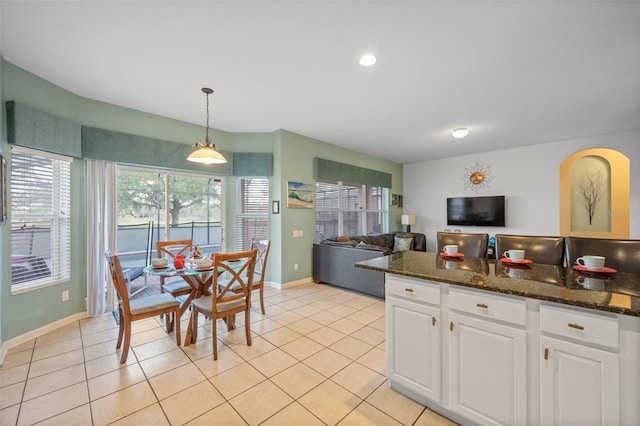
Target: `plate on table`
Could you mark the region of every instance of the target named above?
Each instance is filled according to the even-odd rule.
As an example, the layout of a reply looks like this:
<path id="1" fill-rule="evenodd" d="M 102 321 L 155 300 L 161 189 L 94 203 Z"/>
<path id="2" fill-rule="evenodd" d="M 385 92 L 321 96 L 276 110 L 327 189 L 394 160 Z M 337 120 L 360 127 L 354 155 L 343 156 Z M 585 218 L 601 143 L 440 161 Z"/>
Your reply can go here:
<path id="1" fill-rule="evenodd" d="M 228 262 L 238 262 L 241 260 L 239 259 L 229 259 Z"/>
<path id="2" fill-rule="evenodd" d="M 464 254 L 460 252 L 454 253 L 456 254 L 449 254 L 445 252 L 440 252 L 440 256 L 448 258 L 460 258 L 464 257 Z"/>
<path id="3" fill-rule="evenodd" d="M 209 271 L 213 270 L 214 266 L 212 264 L 211 266 L 203 267 L 196 267 L 196 270 L 199 271 Z"/>
<path id="4" fill-rule="evenodd" d="M 169 265 L 167 264 L 163 265 L 152 265 L 152 268 L 155 269 L 165 269 L 169 267 Z"/>
<path id="5" fill-rule="evenodd" d="M 533 261 L 529 259 L 516 260 L 505 257 L 504 257 L 500 259 L 503 263 L 505 263 L 513 265 L 525 265 L 533 263 Z"/>
<path id="6" fill-rule="evenodd" d="M 615 268 L 604 267 L 598 270 L 594 270 L 588 269 L 584 266 L 582 265 L 576 264 L 571 266 L 573 267 L 572 268 L 576 270 L 584 273 L 595 274 L 610 274 L 618 272 Z"/>

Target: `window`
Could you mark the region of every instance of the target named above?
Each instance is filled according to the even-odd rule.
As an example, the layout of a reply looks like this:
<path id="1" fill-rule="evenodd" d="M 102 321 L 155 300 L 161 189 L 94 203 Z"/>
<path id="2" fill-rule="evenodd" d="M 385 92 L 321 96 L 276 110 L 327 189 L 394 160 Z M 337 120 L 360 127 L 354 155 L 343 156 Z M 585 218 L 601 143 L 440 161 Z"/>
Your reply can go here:
<path id="1" fill-rule="evenodd" d="M 316 181 L 316 241 L 343 235 L 357 235 L 374 234 L 386 232 L 387 226 L 388 210 L 386 209 L 387 189 L 380 187 L 371 187 L 364 185 L 355 185 L 338 182 Z"/>
<path id="2" fill-rule="evenodd" d="M 145 266 L 149 261 L 149 257 L 155 257 L 155 242 L 168 239 L 191 239 L 193 243 L 207 251 L 221 251 L 222 185 L 221 179 L 205 175 L 162 171 L 124 166 L 118 166 L 117 173 L 118 219 L 117 250 L 124 267 Z M 153 235 L 149 235 L 150 229 L 154 230 Z"/>
<path id="3" fill-rule="evenodd" d="M 242 177 L 238 179 L 236 198 L 237 202 L 236 210 L 237 214 L 236 219 L 236 226 L 237 234 L 235 245 L 237 250 L 242 250 L 249 249 L 249 241 L 252 239 L 268 239 L 269 199 L 269 181 L 267 178 L 255 177 Z"/>
<path id="4" fill-rule="evenodd" d="M 72 160 L 66 157 L 22 148 L 13 148 L 11 158 L 11 281 L 13 294 L 69 280 L 71 267 L 70 253 L 70 173 Z"/>

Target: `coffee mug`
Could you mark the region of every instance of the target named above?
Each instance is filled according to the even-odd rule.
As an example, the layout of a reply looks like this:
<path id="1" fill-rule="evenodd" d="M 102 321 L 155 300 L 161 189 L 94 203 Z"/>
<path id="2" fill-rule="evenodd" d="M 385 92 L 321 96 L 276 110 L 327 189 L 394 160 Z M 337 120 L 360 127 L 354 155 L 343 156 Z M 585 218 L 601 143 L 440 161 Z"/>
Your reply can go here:
<path id="1" fill-rule="evenodd" d="M 576 259 L 576 263 L 584 267 L 589 270 L 599 270 L 603 268 L 605 264 L 605 257 L 602 256 L 586 255 L 580 257 Z"/>
<path id="2" fill-rule="evenodd" d="M 510 259 L 515 261 L 519 261 L 523 260 L 525 256 L 525 252 L 524 250 L 520 250 L 512 249 L 513 250 L 508 250 L 503 253 L 503 256 Z"/>
<path id="3" fill-rule="evenodd" d="M 454 255 L 455 254 L 458 252 L 458 246 L 456 245 L 446 245 L 443 247 L 443 251 L 450 255 Z"/>

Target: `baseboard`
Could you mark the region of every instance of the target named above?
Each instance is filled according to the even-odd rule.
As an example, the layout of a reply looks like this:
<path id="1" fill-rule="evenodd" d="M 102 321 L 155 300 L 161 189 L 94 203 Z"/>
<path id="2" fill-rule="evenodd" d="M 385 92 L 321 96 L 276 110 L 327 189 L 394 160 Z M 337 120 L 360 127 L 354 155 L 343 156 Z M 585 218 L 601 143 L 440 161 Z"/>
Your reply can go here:
<path id="1" fill-rule="evenodd" d="M 282 289 L 301 285 L 308 284 L 312 284 L 313 282 L 312 277 L 307 277 L 302 279 L 285 283 L 269 282 L 269 286 L 273 288 Z"/>
<path id="2" fill-rule="evenodd" d="M 36 338 L 61 327 L 87 317 L 87 312 L 84 311 L 56 321 L 16 337 L 10 339 L 4 342 L 0 350 L 0 365 L 2 365 L 9 349 L 20 345 L 32 339 Z"/>

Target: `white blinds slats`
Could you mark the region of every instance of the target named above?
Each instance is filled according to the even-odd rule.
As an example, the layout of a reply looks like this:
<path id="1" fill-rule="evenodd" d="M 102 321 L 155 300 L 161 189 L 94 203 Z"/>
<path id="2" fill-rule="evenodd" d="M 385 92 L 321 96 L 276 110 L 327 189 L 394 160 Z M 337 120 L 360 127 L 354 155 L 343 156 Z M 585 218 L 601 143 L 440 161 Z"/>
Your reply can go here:
<path id="1" fill-rule="evenodd" d="M 70 212 L 71 208 L 70 187 L 71 160 L 63 157 L 40 152 L 36 153 L 32 150 L 22 150 L 17 148 L 12 150 L 11 163 L 11 240 L 12 292 L 18 292 L 63 281 L 70 280 Z"/>
<path id="2" fill-rule="evenodd" d="M 260 177 L 239 177 L 237 181 L 236 190 L 236 200 L 237 204 L 236 209 L 237 214 L 236 219 L 236 237 L 235 246 L 236 250 L 244 250 L 249 249 L 249 241 L 252 239 L 268 239 L 269 199 L 269 179 Z"/>

